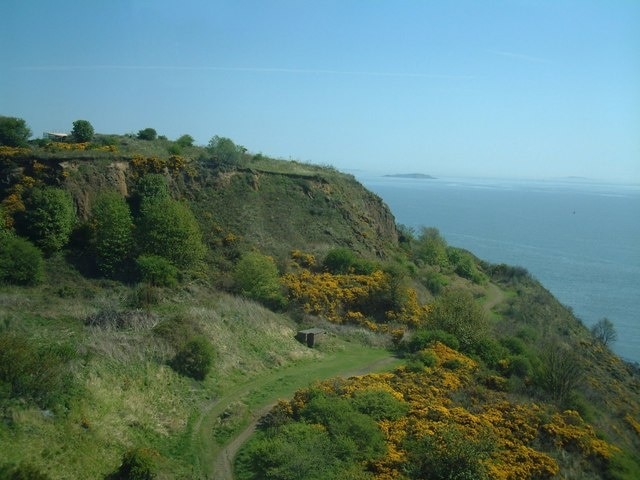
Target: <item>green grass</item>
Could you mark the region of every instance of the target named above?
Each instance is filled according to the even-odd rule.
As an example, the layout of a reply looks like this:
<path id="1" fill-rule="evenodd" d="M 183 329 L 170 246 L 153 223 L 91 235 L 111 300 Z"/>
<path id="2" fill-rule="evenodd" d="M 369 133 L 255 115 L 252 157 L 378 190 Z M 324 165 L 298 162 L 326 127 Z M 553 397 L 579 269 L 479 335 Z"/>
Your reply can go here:
<path id="1" fill-rule="evenodd" d="M 199 465 L 204 475 L 211 475 L 215 458 L 228 439 L 246 427 L 255 413 L 263 407 L 273 404 L 278 400 L 292 397 L 296 390 L 309 385 L 316 381 L 336 376 L 348 376 L 360 373 L 369 366 L 373 365 L 374 372 L 377 363 L 390 357 L 389 351 L 382 349 L 375 349 L 358 345 L 352 344 L 320 360 L 306 361 L 272 371 L 225 391 L 195 423 L 192 440 L 194 449 L 198 451 Z M 233 414 L 234 408 L 240 401 L 244 408 L 235 409 L 236 417 L 226 423 L 232 424 L 230 429 L 222 423 L 222 432 L 216 436 L 216 430 L 220 425 L 221 416 L 228 410 Z M 399 359 L 388 362 L 380 363 L 379 368 L 385 370 L 399 364 Z"/>

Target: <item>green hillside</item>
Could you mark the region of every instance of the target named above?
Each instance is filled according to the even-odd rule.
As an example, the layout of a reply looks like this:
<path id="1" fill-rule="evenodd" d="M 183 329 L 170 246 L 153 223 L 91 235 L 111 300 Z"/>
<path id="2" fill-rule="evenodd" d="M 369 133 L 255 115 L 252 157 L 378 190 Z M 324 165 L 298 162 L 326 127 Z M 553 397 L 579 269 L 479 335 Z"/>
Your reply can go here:
<path id="1" fill-rule="evenodd" d="M 522 268 L 484 263 L 470 252 L 450 246 L 434 228 L 416 232 L 396 224 L 387 206 L 352 177 L 331 168 L 269 158 L 215 136 L 207 147 L 194 146 L 186 135 L 174 142 L 143 130 L 136 135 L 94 135 L 86 142 L 42 140 L 0 147 L 0 413 L 0 478 L 228 478 L 217 457 L 266 407 L 282 400 L 242 449 L 237 462 L 237 478 L 638 478 L 640 469 L 640 372 L 610 352 L 605 337 L 589 330 Z M 295 341 L 296 330 L 317 326 L 327 333 L 314 349 Z M 309 385 L 342 374 L 362 374 L 384 368 L 390 372 Z M 460 450 L 452 461 L 437 444 Z M 317 465 L 321 458 L 323 467 L 307 471 L 295 465 Z"/>

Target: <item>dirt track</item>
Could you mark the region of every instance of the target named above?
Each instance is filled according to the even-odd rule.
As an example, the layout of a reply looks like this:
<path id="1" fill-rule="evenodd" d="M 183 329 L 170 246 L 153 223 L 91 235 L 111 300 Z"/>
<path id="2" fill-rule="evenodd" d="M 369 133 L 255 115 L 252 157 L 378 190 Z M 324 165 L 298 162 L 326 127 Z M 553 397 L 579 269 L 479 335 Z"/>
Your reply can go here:
<path id="1" fill-rule="evenodd" d="M 267 413 L 276 403 L 271 403 L 262 407 L 252 413 L 252 419 L 250 424 L 242 431 L 229 440 L 225 446 L 219 451 L 214 461 L 213 471 L 215 480 L 233 480 L 233 462 L 236 455 L 241 447 L 248 439 L 255 430 L 259 419 Z M 361 365 L 349 370 L 337 373 L 337 375 L 346 377 L 358 375 L 363 375 L 371 372 L 383 370 L 394 362 L 395 358 L 390 356 L 365 365 Z M 300 385 L 301 388 L 306 385 Z"/>

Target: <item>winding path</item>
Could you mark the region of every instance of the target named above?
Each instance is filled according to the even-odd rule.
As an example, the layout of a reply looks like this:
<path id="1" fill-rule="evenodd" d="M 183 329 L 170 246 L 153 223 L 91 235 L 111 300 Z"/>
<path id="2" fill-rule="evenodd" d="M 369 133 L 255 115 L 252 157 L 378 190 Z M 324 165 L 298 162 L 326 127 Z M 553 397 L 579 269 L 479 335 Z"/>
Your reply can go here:
<path id="1" fill-rule="evenodd" d="M 267 373 L 230 389 L 223 396 L 209 403 L 202 411 L 193 428 L 192 443 L 198 455 L 200 470 L 206 479 L 225 480 L 233 480 L 233 461 L 241 446 L 253 433 L 260 418 L 267 413 L 280 398 L 290 398 L 295 391 L 306 386 L 313 381 L 338 376 L 351 376 L 388 370 L 400 362 L 387 351 L 378 350 L 364 356 L 347 352 L 336 353 L 332 357 L 319 361 L 297 365 Z M 231 403 L 238 401 L 258 391 L 262 394 L 255 406 L 250 406 L 250 422 L 223 444 L 218 444 L 213 437 L 212 432 L 218 418 Z M 272 393 L 277 388 L 279 393 Z M 305 375 L 299 375 L 302 371 Z"/>

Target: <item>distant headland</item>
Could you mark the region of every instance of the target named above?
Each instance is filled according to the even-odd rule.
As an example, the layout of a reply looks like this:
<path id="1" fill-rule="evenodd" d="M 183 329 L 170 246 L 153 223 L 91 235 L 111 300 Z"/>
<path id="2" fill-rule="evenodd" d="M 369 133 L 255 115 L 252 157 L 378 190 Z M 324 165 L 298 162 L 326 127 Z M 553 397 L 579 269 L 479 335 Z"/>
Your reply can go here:
<path id="1" fill-rule="evenodd" d="M 423 179 L 436 179 L 436 177 L 430 175 L 419 173 L 410 173 L 406 174 L 388 174 L 383 176 L 385 177 L 402 178 Z"/>

